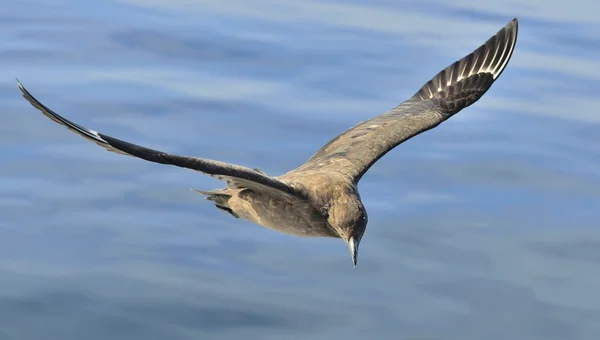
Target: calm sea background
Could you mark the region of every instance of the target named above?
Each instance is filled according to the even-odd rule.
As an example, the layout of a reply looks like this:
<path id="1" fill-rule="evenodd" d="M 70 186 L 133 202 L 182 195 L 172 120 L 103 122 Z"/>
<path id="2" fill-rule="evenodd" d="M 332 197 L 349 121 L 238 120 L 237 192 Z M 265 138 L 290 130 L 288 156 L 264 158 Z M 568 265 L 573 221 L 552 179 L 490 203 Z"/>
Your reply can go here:
<path id="1" fill-rule="evenodd" d="M 213 339 L 424 339 L 597 340 L 600 330 L 600 3 L 596 0 L 397 1 L 236 0 L 2 1 L 0 16 L 0 340 Z M 168 152 L 205 157 L 260 168 L 275 176 L 299 165 L 328 140 L 358 122 L 378 115 L 414 94 L 434 74 L 480 45 L 515 16 L 521 21 L 516 51 L 507 69 L 482 100 L 435 129 L 406 142 L 380 160 L 361 181 L 360 191 L 369 213 L 369 226 L 361 245 L 358 268 L 353 269 L 346 246 L 340 240 L 295 238 L 231 218 L 188 189 L 221 188 L 221 182 L 194 172 L 109 153 L 44 117 L 21 97 L 15 82 L 16 77 L 43 103 L 76 122 L 115 137 Z"/>

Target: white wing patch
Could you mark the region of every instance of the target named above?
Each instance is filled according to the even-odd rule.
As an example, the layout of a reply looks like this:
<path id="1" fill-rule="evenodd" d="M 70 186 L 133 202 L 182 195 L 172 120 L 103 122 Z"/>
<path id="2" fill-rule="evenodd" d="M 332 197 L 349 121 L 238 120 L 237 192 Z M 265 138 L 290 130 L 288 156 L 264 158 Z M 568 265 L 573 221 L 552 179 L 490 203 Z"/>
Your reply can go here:
<path id="1" fill-rule="evenodd" d="M 477 74 L 491 74 L 494 81 L 498 78 L 510 60 L 516 44 L 517 32 L 516 22 L 512 22 L 470 54 L 462 59 L 454 63 L 438 74 L 421 89 L 418 93 L 419 99 L 433 98 L 436 93 L 444 91 L 444 89 L 464 79 Z"/>

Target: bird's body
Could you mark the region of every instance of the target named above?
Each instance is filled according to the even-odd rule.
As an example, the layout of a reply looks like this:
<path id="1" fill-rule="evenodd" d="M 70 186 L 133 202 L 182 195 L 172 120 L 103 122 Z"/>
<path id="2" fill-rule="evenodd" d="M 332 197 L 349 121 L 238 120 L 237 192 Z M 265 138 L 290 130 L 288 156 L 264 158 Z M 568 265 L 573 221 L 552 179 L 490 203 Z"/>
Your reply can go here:
<path id="1" fill-rule="evenodd" d="M 257 224 L 273 230 L 296 236 L 313 237 L 328 237 L 339 238 L 339 234 L 330 226 L 328 221 L 330 207 L 334 204 L 343 204 L 348 211 L 364 209 L 356 186 L 340 174 L 315 171 L 293 172 L 275 178 L 296 190 L 299 195 L 284 195 L 270 194 L 259 190 L 231 187 L 210 191 L 194 190 L 215 203 L 218 208 L 227 212 L 237 218 L 243 218 Z"/>
<path id="2" fill-rule="evenodd" d="M 215 206 L 237 218 L 241 218 L 277 231 L 297 236 L 342 238 L 349 246 L 355 266 L 358 246 L 366 228 L 368 218 L 357 188 L 358 182 L 373 164 L 400 143 L 437 126 L 464 108 L 479 100 L 504 70 L 513 52 L 517 38 L 518 23 L 516 18 L 472 53 L 444 69 L 428 82 L 412 97 L 386 113 L 358 124 L 337 136 L 319 150 L 301 166 L 281 176 L 272 177 L 260 170 L 201 158 L 173 155 L 126 142 L 83 127 L 64 118 L 39 102 L 19 83 L 23 96 L 49 118 L 110 151 L 147 160 L 155 163 L 168 164 L 196 170 L 226 182 L 226 188 L 209 191 L 194 190 L 214 202 Z"/>

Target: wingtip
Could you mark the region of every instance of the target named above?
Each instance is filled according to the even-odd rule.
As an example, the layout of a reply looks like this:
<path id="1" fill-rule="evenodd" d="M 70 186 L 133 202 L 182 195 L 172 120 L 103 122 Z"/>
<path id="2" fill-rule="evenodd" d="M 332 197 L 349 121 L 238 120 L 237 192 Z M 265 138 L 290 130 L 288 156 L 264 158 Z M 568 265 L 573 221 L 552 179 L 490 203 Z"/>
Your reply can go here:
<path id="1" fill-rule="evenodd" d="M 419 100 L 436 97 L 443 98 L 456 104 L 452 112 L 459 110 L 474 103 L 490 88 L 493 83 L 504 71 L 513 54 L 518 37 L 518 19 L 515 17 L 483 44 L 469 54 L 445 68 L 424 85 L 412 98 Z M 469 91 L 477 90 L 478 95 L 474 97 L 472 92 L 463 92 L 458 96 L 458 89 L 463 89 L 468 86 Z M 449 100 L 450 94 L 454 99 Z M 463 98 L 459 96 L 468 96 Z M 471 99 L 466 101 L 467 97 Z"/>
<path id="2" fill-rule="evenodd" d="M 30 99 L 28 98 L 32 96 L 31 95 L 19 80 L 18 78 L 15 78 L 19 89 L 23 97 L 27 99 L 29 101 Z"/>
<path id="3" fill-rule="evenodd" d="M 519 26 L 519 22 L 517 17 L 515 17 L 506 25 L 505 29 L 512 30 L 516 33 L 513 34 L 517 35 L 518 33 Z"/>

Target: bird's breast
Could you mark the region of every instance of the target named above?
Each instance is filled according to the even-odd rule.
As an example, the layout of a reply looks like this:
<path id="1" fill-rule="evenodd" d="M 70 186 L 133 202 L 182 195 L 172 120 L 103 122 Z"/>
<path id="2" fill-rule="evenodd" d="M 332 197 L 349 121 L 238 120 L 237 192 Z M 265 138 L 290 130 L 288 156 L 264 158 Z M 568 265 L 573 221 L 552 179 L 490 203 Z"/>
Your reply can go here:
<path id="1" fill-rule="evenodd" d="M 300 199 L 292 199 L 284 200 L 260 193 L 249 190 L 241 190 L 229 199 L 229 207 L 237 214 L 241 217 L 254 223 L 268 228 L 277 231 L 297 236 L 312 237 L 339 237 L 328 224 L 327 219 L 321 212 L 317 211 L 311 203 Z"/>

